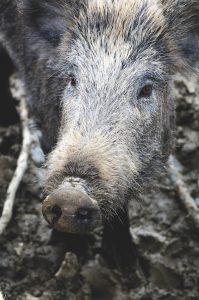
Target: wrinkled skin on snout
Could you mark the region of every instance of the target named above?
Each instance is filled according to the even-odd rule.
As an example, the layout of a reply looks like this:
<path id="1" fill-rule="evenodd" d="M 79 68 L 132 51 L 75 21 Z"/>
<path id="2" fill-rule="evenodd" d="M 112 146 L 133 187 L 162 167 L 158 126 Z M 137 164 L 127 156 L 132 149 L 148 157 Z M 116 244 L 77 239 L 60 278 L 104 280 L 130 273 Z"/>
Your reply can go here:
<path id="1" fill-rule="evenodd" d="M 43 204 L 43 213 L 48 223 L 58 230 L 73 233 L 87 233 L 105 221 L 111 222 L 127 205 L 130 198 L 134 197 L 157 176 L 168 156 L 170 150 L 174 126 L 174 109 L 171 95 L 170 78 L 172 66 L 168 65 L 171 60 L 167 47 L 173 42 L 166 36 L 159 37 L 164 32 L 159 32 L 159 25 L 152 20 L 146 20 L 151 8 L 145 4 L 143 12 L 144 16 L 135 30 L 129 33 L 133 21 L 132 17 L 142 9 L 139 5 L 132 5 L 119 3 L 123 10 L 120 15 L 114 5 L 109 3 L 110 7 L 104 10 L 97 6 L 93 9 L 92 5 L 80 18 L 76 37 L 70 44 L 70 50 L 67 50 L 68 38 L 63 37 L 59 48 L 60 54 L 60 68 L 64 69 L 66 79 L 61 104 L 62 109 L 61 127 L 57 144 L 49 156 L 47 164 L 48 176 L 45 186 L 45 192 L 47 196 Z M 164 19 L 157 7 L 153 7 L 155 16 L 164 28 Z M 110 14 L 106 27 L 104 15 L 107 9 Z M 133 10 L 131 16 L 127 13 L 129 9 Z M 101 23 L 101 31 L 97 27 L 97 23 Z M 122 20 L 124 25 L 120 28 Z"/>

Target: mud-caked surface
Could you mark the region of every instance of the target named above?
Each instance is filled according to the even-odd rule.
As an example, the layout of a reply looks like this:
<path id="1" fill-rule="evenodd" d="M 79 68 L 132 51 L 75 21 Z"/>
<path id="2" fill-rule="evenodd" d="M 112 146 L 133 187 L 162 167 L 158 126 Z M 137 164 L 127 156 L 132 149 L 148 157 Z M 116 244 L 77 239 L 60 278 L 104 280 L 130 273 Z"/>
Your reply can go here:
<path id="1" fill-rule="evenodd" d="M 94 299 L 109 300 L 114 299 L 151 300 L 199 300 L 199 233 L 181 201 L 168 174 L 164 175 L 159 181 L 158 186 L 143 196 L 139 202 L 131 200 L 130 209 L 131 236 L 133 242 L 136 246 L 137 252 L 128 249 L 129 262 L 126 267 L 120 267 L 118 259 L 118 266 L 109 262 L 102 253 L 102 232 L 100 228 L 89 237 L 68 236 L 51 230 L 41 215 L 41 196 L 36 175 L 37 171 L 30 167 L 23 181 L 17 194 L 12 220 L 5 232 L 0 238 L 0 286 L 7 300 L 51 300 Z M 188 80 L 179 75 L 175 82 L 175 91 L 177 107 L 177 142 L 176 155 L 183 167 L 182 174 L 189 192 L 199 206 L 199 81 L 192 78 Z M 6 194 L 6 190 L 14 172 L 21 145 L 21 138 L 20 123 L 0 128 L 0 213 L 2 208 Z"/>

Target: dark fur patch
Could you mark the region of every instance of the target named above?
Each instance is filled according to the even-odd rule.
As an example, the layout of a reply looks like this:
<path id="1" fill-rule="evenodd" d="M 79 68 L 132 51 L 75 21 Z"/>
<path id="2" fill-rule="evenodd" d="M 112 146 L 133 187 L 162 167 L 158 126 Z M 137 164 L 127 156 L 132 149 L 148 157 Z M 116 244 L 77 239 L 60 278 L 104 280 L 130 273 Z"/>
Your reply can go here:
<path id="1" fill-rule="evenodd" d="M 25 25 L 34 30 L 36 34 L 50 43 L 54 46 L 58 45 L 62 36 L 63 36 L 67 29 L 70 29 L 73 25 L 73 20 L 77 17 L 79 10 L 81 6 L 81 1 L 75 0 L 74 1 L 70 0 L 59 0 L 55 1 L 51 0 L 22 0 L 19 5 L 19 8 L 22 13 L 24 22 L 25 20 Z"/>
<path id="2" fill-rule="evenodd" d="M 64 172 L 65 173 L 67 177 L 78 177 L 83 179 L 87 179 L 90 181 L 94 180 L 99 179 L 99 171 L 93 162 L 93 165 L 89 159 L 74 157 L 74 159 L 71 159 L 67 164 L 65 167 Z"/>

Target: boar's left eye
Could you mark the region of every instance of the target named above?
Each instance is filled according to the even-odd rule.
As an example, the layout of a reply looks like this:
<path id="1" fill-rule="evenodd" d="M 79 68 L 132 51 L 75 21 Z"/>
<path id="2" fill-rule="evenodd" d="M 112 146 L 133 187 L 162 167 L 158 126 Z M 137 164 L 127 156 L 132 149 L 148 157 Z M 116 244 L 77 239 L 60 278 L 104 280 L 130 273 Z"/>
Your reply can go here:
<path id="1" fill-rule="evenodd" d="M 139 98 L 147 98 L 151 97 L 153 91 L 153 87 L 152 84 L 147 84 L 143 86 L 139 94 Z"/>

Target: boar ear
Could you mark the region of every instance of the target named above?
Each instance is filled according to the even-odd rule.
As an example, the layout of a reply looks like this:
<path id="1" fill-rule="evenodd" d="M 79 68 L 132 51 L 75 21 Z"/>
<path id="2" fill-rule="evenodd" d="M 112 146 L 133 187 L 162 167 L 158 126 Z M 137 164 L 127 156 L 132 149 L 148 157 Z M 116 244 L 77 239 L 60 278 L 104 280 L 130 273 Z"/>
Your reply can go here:
<path id="1" fill-rule="evenodd" d="M 173 37 L 174 43 L 176 43 L 179 49 L 177 50 L 182 50 L 183 52 L 183 46 L 186 41 L 192 33 L 198 31 L 199 33 L 199 0 L 160 0 L 162 4 L 163 10 L 164 15 L 166 20 L 167 26 L 169 30 L 169 34 Z"/>
<path id="2" fill-rule="evenodd" d="M 18 5 L 18 9 L 22 16 L 25 28 L 28 28 L 29 35 L 45 40 L 53 46 L 57 46 L 59 43 L 61 38 L 65 31 L 73 25 L 75 19 L 78 15 L 79 10 L 82 3 L 83 5 L 83 0 L 21 0 Z"/>

